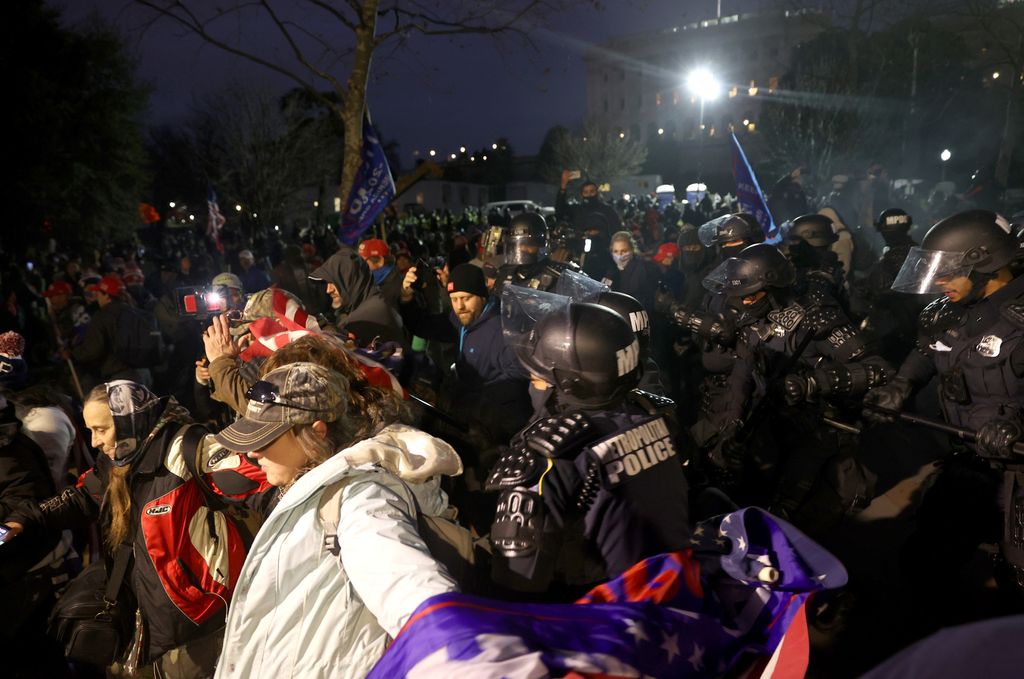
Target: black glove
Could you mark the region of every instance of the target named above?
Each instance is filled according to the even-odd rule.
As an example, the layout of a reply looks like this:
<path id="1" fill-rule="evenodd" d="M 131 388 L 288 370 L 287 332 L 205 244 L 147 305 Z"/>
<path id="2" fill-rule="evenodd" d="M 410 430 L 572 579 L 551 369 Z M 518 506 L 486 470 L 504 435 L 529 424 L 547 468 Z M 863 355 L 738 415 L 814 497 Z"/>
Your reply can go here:
<path id="1" fill-rule="evenodd" d="M 895 421 L 897 415 L 902 409 L 912 390 L 912 385 L 906 378 L 896 377 L 890 383 L 870 390 L 865 394 L 863 401 L 865 407 L 861 414 L 868 423 L 876 424 Z M 888 414 L 883 411 L 889 411 L 893 414 Z"/>
<path id="2" fill-rule="evenodd" d="M 996 419 L 985 424 L 978 430 L 976 441 L 979 454 L 986 457 L 1009 458 L 1013 456 L 1013 445 L 1024 437 L 1024 428 L 1018 421 L 1002 419 Z"/>
<path id="3" fill-rule="evenodd" d="M 675 324 L 687 329 L 694 335 L 708 341 L 717 342 L 721 344 L 728 344 L 734 341 L 736 332 L 735 326 L 731 319 L 721 314 L 689 311 L 680 305 L 674 305 L 671 310 L 671 321 Z"/>
<path id="4" fill-rule="evenodd" d="M 792 406 L 812 400 L 816 393 L 816 384 L 813 379 L 797 374 L 787 374 L 784 380 L 784 392 L 783 394 L 786 405 Z"/>

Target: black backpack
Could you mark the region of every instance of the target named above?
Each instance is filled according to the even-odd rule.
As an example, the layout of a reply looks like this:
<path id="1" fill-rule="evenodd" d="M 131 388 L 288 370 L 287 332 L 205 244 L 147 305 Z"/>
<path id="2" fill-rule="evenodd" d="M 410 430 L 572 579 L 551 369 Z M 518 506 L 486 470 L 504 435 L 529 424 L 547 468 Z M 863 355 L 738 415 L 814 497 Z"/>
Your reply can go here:
<path id="1" fill-rule="evenodd" d="M 155 317 L 149 312 L 125 305 L 118 317 L 116 325 L 117 330 L 114 342 L 116 355 L 132 368 L 152 368 L 160 363 L 162 341 Z"/>

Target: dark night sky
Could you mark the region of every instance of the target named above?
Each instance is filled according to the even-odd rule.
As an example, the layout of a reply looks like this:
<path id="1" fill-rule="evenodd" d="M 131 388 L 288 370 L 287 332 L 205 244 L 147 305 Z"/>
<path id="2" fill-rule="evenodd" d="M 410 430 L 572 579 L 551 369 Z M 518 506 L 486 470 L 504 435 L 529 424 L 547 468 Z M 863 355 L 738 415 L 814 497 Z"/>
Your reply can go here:
<path id="1" fill-rule="evenodd" d="M 489 37 L 460 38 L 458 42 L 442 37 L 417 37 L 392 60 L 375 59 L 369 98 L 370 110 L 385 139 L 398 140 L 403 166 L 411 166 L 413 149 L 436 148 L 441 155 L 456 151 L 461 144 L 471 149 L 487 146 L 499 136 L 507 137 L 517 153 L 535 154 L 547 129 L 556 124 L 574 125 L 583 119 L 585 101 L 583 56 L 588 44 L 598 44 L 612 37 L 714 17 L 716 0 L 607 0 L 600 11 L 581 8 L 558 16 L 543 30 L 535 31 L 537 51 L 507 39 L 500 51 Z M 151 123 L 174 123 L 183 120 L 204 96 L 237 81 L 277 93 L 289 88 L 288 80 L 259 66 L 210 47 L 165 20 L 143 31 L 144 15 L 125 0 L 51 0 L 63 10 L 66 22 L 73 25 L 95 11 L 120 29 L 138 60 L 138 75 L 153 88 L 149 116 Z M 255 22 L 235 24 L 247 48 L 269 58 L 281 55 L 270 44 L 274 29 Z M 723 15 L 770 7 L 771 0 L 722 0 Z"/>

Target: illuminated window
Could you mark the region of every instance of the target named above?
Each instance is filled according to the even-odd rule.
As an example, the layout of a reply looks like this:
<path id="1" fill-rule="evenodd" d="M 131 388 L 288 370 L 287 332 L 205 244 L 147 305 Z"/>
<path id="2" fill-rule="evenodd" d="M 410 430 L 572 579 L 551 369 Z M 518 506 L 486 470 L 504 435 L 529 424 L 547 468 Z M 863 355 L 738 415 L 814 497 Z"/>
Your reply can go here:
<path id="1" fill-rule="evenodd" d="M 656 96 L 655 101 L 656 107 L 660 107 L 662 104 L 662 97 L 661 93 L 657 93 Z"/>
<path id="2" fill-rule="evenodd" d="M 734 98 L 737 96 L 738 92 L 738 88 L 734 85 L 729 91 L 729 95 L 728 93 L 729 98 Z"/>

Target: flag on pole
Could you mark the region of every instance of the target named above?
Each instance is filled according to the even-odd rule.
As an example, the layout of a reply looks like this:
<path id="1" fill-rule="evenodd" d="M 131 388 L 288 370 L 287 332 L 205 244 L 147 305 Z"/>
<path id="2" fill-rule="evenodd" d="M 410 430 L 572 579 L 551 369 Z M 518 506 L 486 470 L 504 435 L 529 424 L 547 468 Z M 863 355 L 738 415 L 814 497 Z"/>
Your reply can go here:
<path id="1" fill-rule="evenodd" d="M 211 185 L 208 195 L 208 216 L 206 234 L 214 243 L 218 251 L 223 255 L 224 249 L 219 236 L 220 231 L 223 227 L 226 221 L 225 217 L 220 212 L 215 191 Z"/>
<path id="2" fill-rule="evenodd" d="M 737 199 L 742 211 L 749 213 L 755 216 L 764 233 L 766 242 L 777 242 L 779 235 L 779 230 L 773 219 L 768 207 L 767 202 L 743 150 L 735 134 L 731 134 L 733 149 L 733 173 L 737 188 Z"/>
<path id="3" fill-rule="evenodd" d="M 362 160 L 346 203 L 338 236 L 341 241 L 349 245 L 355 245 L 361 234 L 371 226 L 377 216 L 394 198 L 396 194 L 394 184 L 385 154 L 376 131 L 370 121 L 368 113 L 364 113 L 363 128 L 363 138 L 361 156 Z"/>

